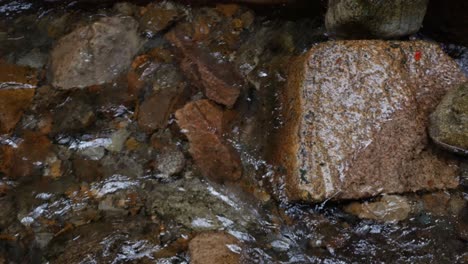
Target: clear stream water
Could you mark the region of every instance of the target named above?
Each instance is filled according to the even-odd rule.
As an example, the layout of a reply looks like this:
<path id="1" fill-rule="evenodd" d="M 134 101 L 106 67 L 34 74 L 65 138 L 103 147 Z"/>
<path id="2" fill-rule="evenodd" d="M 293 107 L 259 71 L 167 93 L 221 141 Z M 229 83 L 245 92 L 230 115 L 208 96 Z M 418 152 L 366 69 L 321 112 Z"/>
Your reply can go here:
<path id="1" fill-rule="evenodd" d="M 267 133 L 253 125 L 259 123 L 274 129 L 282 124 L 281 118 L 275 115 L 277 108 L 275 96 L 286 80 L 285 69 L 291 56 L 300 54 L 315 43 L 327 40 L 320 17 L 303 17 L 301 12 L 262 9 L 253 11 L 242 6 L 242 22 L 253 20 L 248 29 L 234 36 L 225 31 L 226 23 L 215 20 L 222 17 L 215 7 L 180 7 L 182 15 L 159 33 L 139 28 L 146 43 L 138 54 L 146 54 L 156 49 L 160 57 L 168 56 L 171 67 L 179 67 L 173 58 L 179 56 L 164 38 L 164 34 L 194 18 L 190 23 L 215 23 L 203 45 L 215 57 L 233 62 L 241 71 L 250 88 L 243 90 L 235 110 L 245 118 L 233 126 L 229 141 L 241 154 L 245 169 L 244 182 L 221 185 L 204 180 L 194 167 L 187 153 L 188 144 L 182 133 L 174 130 L 173 117 L 169 117 L 168 127 L 148 132 L 140 128 L 135 119 L 136 106 L 127 102 L 127 78 L 118 78 L 111 84 L 103 85 L 100 93 L 90 94 L 89 90 L 60 92 L 50 88 L 46 70 L 50 52 L 57 40 L 75 28 L 103 16 L 123 14 L 139 17 L 140 6 L 124 4 L 118 5 L 98 5 L 0 0 L 0 62 L 32 67 L 43 73 L 32 106 L 27 110 L 11 135 L 0 135 L 0 145 L 16 148 L 26 140 L 25 131 L 36 130 L 51 115 L 55 125 L 46 136 L 52 143 L 53 157 L 43 163 L 34 164 L 34 170 L 28 176 L 13 180 L 4 175 L 0 180 L 0 263 L 190 263 L 186 242 L 197 233 L 208 230 L 224 230 L 244 243 L 244 250 L 233 246 L 232 251 L 241 254 L 244 263 L 468 263 L 468 199 L 466 174 L 459 189 L 433 194 L 419 193 L 406 195 L 415 209 L 405 221 L 385 223 L 362 219 L 343 211 L 348 202 L 337 203 L 329 201 L 319 204 L 293 204 L 284 199 L 281 188 L 271 188 L 273 166 L 260 157 L 268 150 Z M 169 166 L 182 167 L 169 177 L 151 162 L 162 162 L 164 155 L 158 148 L 167 144 L 183 157 L 178 160 L 169 159 Z M 176 75 L 158 76 L 150 66 L 144 67 L 139 78 L 150 76 L 151 82 L 173 83 Z M 446 49 L 466 67 L 467 48 L 446 44 Z M 61 172 L 54 178 L 51 165 L 59 159 Z M 93 117 L 90 125 L 81 122 L 90 112 Z M 195 92 L 191 98 L 201 96 Z"/>

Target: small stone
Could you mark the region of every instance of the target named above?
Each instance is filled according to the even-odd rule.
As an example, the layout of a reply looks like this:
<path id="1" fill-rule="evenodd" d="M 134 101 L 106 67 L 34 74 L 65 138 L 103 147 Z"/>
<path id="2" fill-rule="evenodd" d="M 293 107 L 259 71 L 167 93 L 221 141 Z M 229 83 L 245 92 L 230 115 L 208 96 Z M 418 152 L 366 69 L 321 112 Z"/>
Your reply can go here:
<path id="1" fill-rule="evenodd" d="M 0 134 L 10 133 L 16 125 L 22 116 L 23 112 L 29 107 L 33 99 L 35 89 L 0 89 Z"/>
<path id="2" fill-rule="evenodd" d="M 185 85 L 183 78 L 177 68 L 172 65 L 168 64 L 159 67 L 157 71 L 154 75 L 153 90 L 143 101 L 139 106 L 137 119 L 139 126 L 149 133 L 157 129 L 165 128 L 168 125 L 169 117 L 179 106 L 180 101 L 183 101 Z"/>
<path id="3" fill-rule="evenodd" d="M 430 136 L 436 144 L 445 149 L 458 154 L 468 155 L 468 82 L 456 86 L 445 96 L 436 109 L 431 115 L 430 118 L 429 134 Z"/>
<path id="4" fill-rule="evenodd" d="M 112 152 L 119 152 L 123 149 L 125 142 L 130 135 L 131 133 L 124 128 L 122 128 L 115 132 L 111 135 L 111 139 L 112 143 L 108 146 L 107 145 L 106 149 Z"/>
<path id="5" fill-rule="evenodd" d="M 0 61 L 0 134 L 9 133 L 16 125 L 20 119 L 23 113 L 30 105 L 33 99 L 38 80 L 36 71 L 28 67 L 23 67 L 15 65 L 5 64 Z"/>
<path id="6" fill-rule="evenodd" d="M 240 253 L 242 249 L 241 243 L 234 237 L 228 234 L 221 232 L 215 232 L 211 233 L 203 233 L 198 235 L 189 242 L 189 252 L 192 264 L 217 264 L 221 263 L 228 264 L 236 264 L 240 263 Z"/>
<path id="7" fill-rule="evenodd" d="M 0 154 L 2 161 L 0 164 L 0 172 L 3 172 L 7 178 L 16 179 L 28 176 L 28 178 L 40 173 L 40 169 L 44 166 L 47 158 L 51 150 L 51 142 L 46 136 L 27 131 L 22 137 L 22 141 L 15 147 L 8 145 L 0 145 Z"/>
<path id="8" fill-rule="evenodd" d="M 173 2 L 165 1 L 161 3 L 151 3 L 149 4 L 141 10 L 140 23 L 141 28 L 146 31 L 153 35 L 165 29 L 182 16 L 182 12 Z"/>
<path id="9" fill-rule="evenodd" d="M 366 202 L 362 203 L 354 202 L 344 208 L 345 211 L 352 214 L 364 219 L 371 219 L 379 221 L 388 222 L 396 222 L 401 221 L 406 219 L 411 211 L 411 206 L 408 200 L 402 196 L 390 195 L 384 195 L 379 201 L 375 202 Z"/>
<path id="10" fill-rule="evenodd" d="M 442 216 L 447 215 L 449 208 L 449 206 L 450 194 L 443 192 L 437 192 L 433 193 L 425 194 L 422 196 L 423 206 L 425 211 L 430 213 L 433 215 L 438 216 Z"/>
<path id="11" fill-rule="evenodd" d="M 74 132 L 81 131 L 85 129 L 93 124 L 96 118 L 94 114 L 94 109 L 87 103 L 83 101 L 79 100 L 72 99 L 64 104 L 58 107 L 54 113 L 53 118 L 53 124 L 52 131 L 54 134 L 61 133 Z"/>
<path id="12" fill-rule="evenodd" d="M 228 181 L 237 181 L 242 175 L 242 168 L 239 154 L 223 138 L 223 112 L 219 107 L 207 100 L 199 100 L 187 104 L 176 112 L 176 118 L 182 133 L 185 133 L 189 141 L 190 145 L 189 151 L 198 166 L 204 175 L 212 180 L 219 182 Z"/>
<path id="13" fill-rule="evenodd" d="M 162 151 L 162 153 L 158 155 L 157 160 L 157 169 L 162 173 L 169 176 L 175 175 L 180 173 L 184 169 L 185 163 L 185 158 L 183 153 L 177 149 L 175 148 L 170 148 L 172 149 L 167 149 Z"/>
<path id="14" fill-rule="evenodd" d="M 181 63 L 181 68 L 189 79 L 200 89 L 202 89 L 206 97 L 220 104 L 225 105 L 230 108 L 234 105 L 238 98 L 241 90 L 245 84 L 243 79 L 231 62 L 225 62 L 213 57 L 209 52 L 186 41 L 175 32 L 171 32 L 166 35 L 166 38 L 170 41 L 183 53 L 184 57 Z"/>
<path id="15" fill-rule="evenodd" d="M 113 80 L 123 71 L 129 67 L 132 59 L 139 49 L 142 44 L 137 32 L 137 22 L 129 17 L 105 17 L 95 22 L 90 25 L 78 28 L 69 34 L 61 38 L 51 53 L 51 62 L 50 66 L 52 81 L 52 85 L 63 89 L 80 88 L 107 83 Z"/>

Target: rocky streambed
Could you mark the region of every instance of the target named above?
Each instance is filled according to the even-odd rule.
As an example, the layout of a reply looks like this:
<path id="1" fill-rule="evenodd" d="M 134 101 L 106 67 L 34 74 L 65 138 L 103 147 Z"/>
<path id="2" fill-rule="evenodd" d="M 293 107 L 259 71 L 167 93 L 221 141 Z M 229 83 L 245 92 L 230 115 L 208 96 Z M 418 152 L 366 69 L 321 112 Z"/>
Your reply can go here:
<path id="1" fill-rule="evenodd" d="M 385 1 L 362 1 L 346 0 L 310 1 L 38 1 L 0 1 L 0 263 L 464 263 L 468 262 L 468 92 L 467 88 L 468 54 L 464 15 L 465 1 Z"/>

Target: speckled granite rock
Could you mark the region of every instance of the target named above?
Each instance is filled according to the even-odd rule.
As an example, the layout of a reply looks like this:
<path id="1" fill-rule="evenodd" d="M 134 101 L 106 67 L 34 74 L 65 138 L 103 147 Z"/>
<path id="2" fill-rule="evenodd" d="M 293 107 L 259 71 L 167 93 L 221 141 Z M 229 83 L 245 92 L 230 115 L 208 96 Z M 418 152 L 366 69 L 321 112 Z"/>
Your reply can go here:
<path id="1" fill-rule="evenodd" d="M 456 166 L 434 155 L 427 147 L 426 129 L 428 116 L 449 88 L 467 79 L 453 61 L 435 44 L 419 41 L 412 42 L 360 41 L 340 41 L 324 43 L 316 46 L 295 62 L 290 73 L 288 86 L 282 96 L 283 126 L 278 134 L 278 145 L 274 159 L 286 169 L 286 191 L 291 200 L 321 201 L 328 199 L 346 199 L 368 197 L 383 193 L 395 193 L 455 187 L 459 183 L 456 174 Z"/>
<path id="2" fill-rule="evenodd" d="M 434 142 L 440 146 L 455 153 L 468 155 L 468 83 L 463 84 L 453 88 L 444 98 L 435 111 L 431 114 L 430 121 L 429 133 Z"/>
<path id="3" fill-rule="evenodd" d="M 369 0 L 329 0 L 325 21 L 326 26 L 329 33 L 340 38 L 395 38 L 411 34 L 417 32 L 421 26 L 427 9 L 428 0 L 411 0 L 413 1 L 401 0 L 373 1 Z"/>
<path id="4" fill-rule="evenodd" d="M 87 26 L 81 27 L 60 39 L 51 54 L 51 62 L 50 67 L 52 82 L 53 86 L 64 89 L 79 88 L 106 83 L 111 81 L 130 65 L 132 59 L 139 49 L 141 44 L 137 31 L 137 22 L 133 19 L 129 17 L 105 17 Z"/>

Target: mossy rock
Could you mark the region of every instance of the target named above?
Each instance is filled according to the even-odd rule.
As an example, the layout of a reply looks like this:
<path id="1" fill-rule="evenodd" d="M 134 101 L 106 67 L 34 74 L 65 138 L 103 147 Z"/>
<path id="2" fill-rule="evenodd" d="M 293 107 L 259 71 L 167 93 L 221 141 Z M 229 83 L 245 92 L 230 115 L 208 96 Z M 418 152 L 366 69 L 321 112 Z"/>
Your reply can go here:
<path id="1" fill-rule="evenodd" d="M 443 148 L 458 154 L 468 155 L 468 81 L 451 90 L 444 98 L 430 117 L 430 122 L 429 133 L 434 142 Z"/>

